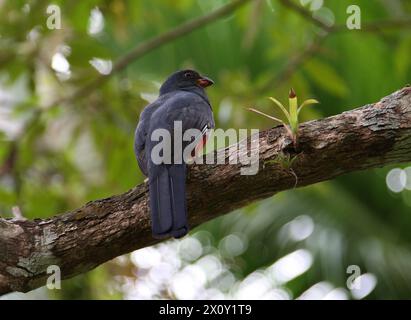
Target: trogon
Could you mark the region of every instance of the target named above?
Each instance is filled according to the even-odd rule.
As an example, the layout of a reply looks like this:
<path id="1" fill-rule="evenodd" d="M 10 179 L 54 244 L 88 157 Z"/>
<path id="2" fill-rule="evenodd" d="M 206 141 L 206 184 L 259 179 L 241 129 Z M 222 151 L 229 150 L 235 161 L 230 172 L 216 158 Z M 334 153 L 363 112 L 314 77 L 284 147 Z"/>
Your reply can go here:
<path id="1" fill-rule="evenodd" d="M 182 151 L 187 146 L 198 142 L 197 151 L 205 144 L 209 131 L 215 126 L 211 105 L 204 88 L 214 84 L 212 80 L 193 70 L 182 70 L 174 73 L 161 85 L 158 98 L 143 109 L 135 133 L 134 151 L 141 171 L 148 177 L 150 206 L 152 227 L 152 233 L 155 238 L 163 238 L 169 236 L 179 238 L 185 235 L 189 229 L 187 218 L 186 191 L 186 159 L 182 158 Z M 151 153 L 157 144 L 166 142 L 159 139 L 153 139 L 157 129 L 165 130 L 170 133 L 172 144 L 171 148 L 171 163 L 154 161 Z M 183 133 L 189 129 L 197 129 L 198 136 L 189 141 L 185 141 L 180 134 L 175 134 L 175 123 L 179 123 Z M 174 145 L 183 146 L 175 151 Z"/>

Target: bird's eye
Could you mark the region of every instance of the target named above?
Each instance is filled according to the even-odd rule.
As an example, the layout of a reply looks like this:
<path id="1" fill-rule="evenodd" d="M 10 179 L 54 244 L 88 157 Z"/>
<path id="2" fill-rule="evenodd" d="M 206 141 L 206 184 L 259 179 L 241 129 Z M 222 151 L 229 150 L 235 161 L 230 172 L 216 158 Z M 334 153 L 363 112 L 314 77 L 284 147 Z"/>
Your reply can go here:
<path id="1" fill-rule="evenodd" d="M 193 73 L 191 72 L 186 72 L 184 75 L 185 78 L 192 78 L 193 77 Z"/>

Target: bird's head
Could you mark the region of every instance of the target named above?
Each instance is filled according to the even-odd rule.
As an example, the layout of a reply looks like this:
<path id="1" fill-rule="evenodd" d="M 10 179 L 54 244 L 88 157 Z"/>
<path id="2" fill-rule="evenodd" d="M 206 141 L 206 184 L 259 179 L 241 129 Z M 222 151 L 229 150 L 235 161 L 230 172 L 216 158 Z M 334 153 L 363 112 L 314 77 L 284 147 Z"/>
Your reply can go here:
<path id="1" fill-rule="evenodd" d="M 160 89 L 160 94 L 164 94 L 173 91 L 181 89 L 199 88 L 205 88 L 215 83 L 210 79 L 204 76 L 202 76 L 197 72 L 193 70 L 187 69 L 188 70 L 183 70 L 175 72 L 170 76 L 167 79 L 162 85 Z"/>

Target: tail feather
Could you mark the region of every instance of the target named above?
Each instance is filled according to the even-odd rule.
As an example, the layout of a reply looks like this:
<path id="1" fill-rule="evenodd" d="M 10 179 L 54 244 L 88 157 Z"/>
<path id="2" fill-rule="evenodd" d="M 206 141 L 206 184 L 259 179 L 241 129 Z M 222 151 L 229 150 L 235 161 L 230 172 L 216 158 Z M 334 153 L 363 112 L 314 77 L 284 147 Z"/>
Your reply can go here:
<path id="1" fill-rule="evenodd" d="M 170 198 L 171 193 L 170 191 L 169 178 L 168 173 L 165 167 L 159 170 L 157 175 L 150 179 L 149 193 L 150 201 L 150 205 L 152 221 L 152 229 L 153 235 L 159 237 L 166 236 L 172 227 L 172 216 L 168 213 L 170 209 L 171 205 Z"/>
<path id="2" fill-rule="evenodd" d="M 188 232 L 185 183 L 186 171 L 186 164 L 174 165 L 168 166 L 158 166 L 155 177 L 150 177 L 150 185 L 149 189 L 151 216 L 152 216 L 152 228 L 153 236 L 158 237 L 164 237 L 170 234 L 176 238 L 182 237 Z"/>
<path id="3" fill-rule="evenodd" d="M 173 220 L 172 235 L 177 238 L 184 236 L 188 231 L 187 215 L 186 200 L 186 164 L 175 164 L 169 167 L 169 173 L 171 190 L 172 208 Z"/>

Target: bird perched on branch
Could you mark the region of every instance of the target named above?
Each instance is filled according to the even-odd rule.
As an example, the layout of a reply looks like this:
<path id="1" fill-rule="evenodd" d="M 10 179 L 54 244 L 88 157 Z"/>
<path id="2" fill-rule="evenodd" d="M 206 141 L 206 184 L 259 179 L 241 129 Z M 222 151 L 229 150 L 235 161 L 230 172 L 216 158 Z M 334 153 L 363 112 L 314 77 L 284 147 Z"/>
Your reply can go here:
<path id="1" fill-rule="evenodd" d="M 187 218 L 186 193 L 186 166 L 187 158 L 184 153 L 185 149 L 193 144 L 197 145 L 195 150 L 199 151 L 206 142 L 208 131 L 214 127 L 212 108 L 204 89 L 213 84 L 212 80 L 193 70 L 182 70 L 174 73 L 161 85 L 158 99 L 145 107 L 141 114 L 135 133 L 134 149 L 140 169 L 148 177 L 152 232 L 153 236 L 157 238 L 163 238 L 171 235 L 176 238 L 184 236 L 189 230 Z M 184 134 L 189 129 L 199 133 L 189 141 L 185 141 Z M 165 132 L 169 132 L 170 140 L 163 136 Z M 181 128 L 182 134 L 177 131 Z"/>

